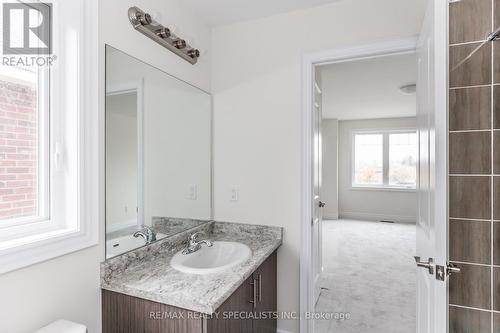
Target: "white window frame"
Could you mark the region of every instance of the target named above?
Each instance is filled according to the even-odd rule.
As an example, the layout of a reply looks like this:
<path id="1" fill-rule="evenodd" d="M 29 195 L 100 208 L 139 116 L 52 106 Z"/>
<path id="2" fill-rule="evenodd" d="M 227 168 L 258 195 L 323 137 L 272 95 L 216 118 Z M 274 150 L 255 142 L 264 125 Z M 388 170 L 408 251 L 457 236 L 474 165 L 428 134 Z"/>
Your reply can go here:
<path id="1" fill-rule="evenodd" d="M 33 78 L 31 75 L 35 75 L 37 80 L 37 93 L 38 97 L 37 106 L 38 124 L 37 136 L 39 137 L 37 151 L 37 206 L 38 212 L 37 216 L 30 216 L 16 217 L 3 220 L 0 223 L 0 243 L 6 239 L 10 239 L 21 234 L 26 236 L 49 231 L 53 228 L 50 219 L 50 187 L 50 140 L 49 136 L 50 130 L 50 113 L 51 103 L 50 99 L 51 85 L 51 71 L 45 67 L 36 67 L 29 70 L 20 71 L 16 68 L 6 66 L 1 72 L 6 75 L 5 80 L 13 81 L 19 84 L 31 83 Z M 19 4 L 25 1 L 18 0 Z M 40 43 L 38 43 L 37 47 L 41 47 Z M 25 5 L 30 7 L 29 2 Z"/>
<path id="2" fill-rule="evenodd" d="M 64 31 L 65 36 L 68 33 L 77 37 L 72 50 L 76 50 L 69 56 L 62 47 L 54 51 L 60 62 L 74 70 L 73 74 L 65 74 L 63 70 L 59 70 L 58 85 L 50 84 L 51 107 L 58 110 L 51 110 L 50 126 L 61 126 L 60 122 L 54 122 L 54 116 L 59 112 L 66 112 L 69 107 L 76 129 L 76 133 L 61 132 L 60 137 L 52 137 L 55 133 L 51 130 L 50 147 L 42 148 L 51 151 L 46 155 L 50 160 L 50 172 L 54 173 L 53 165 L 58 156 L 60 147 L 64 162 L 60 177 L 51 175 L 51 179 L 57 179 L 58 184 L 51 187 L 50 220 L 15 225 L 7 232 L 6 228 L 0 229 L 0 274 L 99 244 L 99 179 L 101 151 L 99 144 L 100 137 L 98 91 L 99 84 L 98 73 L 98 0 L 73 0 L 69 2 L 62 0 L 53 0 L 53 15 L 63 15 L 70 10 L 81 19 L 71 27 L 71 31 Z M 56 99 L 67 92 L 65 86 L 73 87 L 72 94 L 62 102 Z M 69 202 L 73 203 L 69 209 L 65 204 Z M 54 35 L 58 28 L 54 25 Z M 71 167 L 68 166 L 67 160 L 70 160 Z"/>
<path id="3" fill-rule="evenodd" d="M 389 184 L 389 155 L 390 147 L 389 138 L 390 134 L 415 133 L 417 132 L 415 128 L 393 128 L 389 129 L 359 129 L 351 131 L 351 163 L 350 167 L 351 177 L 351 190 L 372 190 L 414 192 L 416 191 L 416 186 L 398 186 Z M 355 181 L 355 149 L 356 151 L 355 140 L 356 135 L 362 135 L 364 134 L 378 134 L 383 136 L 383 160 L 382 164 L 383 170 L 383 184 L 375 184 L 371 185 L 357 184 Z"/>

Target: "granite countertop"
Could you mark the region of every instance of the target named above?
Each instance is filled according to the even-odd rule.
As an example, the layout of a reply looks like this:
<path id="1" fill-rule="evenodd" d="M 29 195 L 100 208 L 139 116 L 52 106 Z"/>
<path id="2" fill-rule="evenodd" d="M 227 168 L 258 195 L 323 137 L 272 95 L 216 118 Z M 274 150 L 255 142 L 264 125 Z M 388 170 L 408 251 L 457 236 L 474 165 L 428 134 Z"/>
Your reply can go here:
<path id="1" fill-rule="evenodd" d="M 224 302 L 282 243 L 282 228 L 274 227 L 222 222 L 210 222 L 147 246 L 106 261 L 101 264 L 101 288 L 112 291 L 206 314 L 213 314 Z M 202 233 L 200 237 L 215 241 L 232 241 L 244 243 L 252 250 L 252 257 L 246 262 L 220 273 L 201 275 L 183 273 L 172 268 L 170 262 L 172 256 L 186 245 L 188 235 L 198 231 Z"/>

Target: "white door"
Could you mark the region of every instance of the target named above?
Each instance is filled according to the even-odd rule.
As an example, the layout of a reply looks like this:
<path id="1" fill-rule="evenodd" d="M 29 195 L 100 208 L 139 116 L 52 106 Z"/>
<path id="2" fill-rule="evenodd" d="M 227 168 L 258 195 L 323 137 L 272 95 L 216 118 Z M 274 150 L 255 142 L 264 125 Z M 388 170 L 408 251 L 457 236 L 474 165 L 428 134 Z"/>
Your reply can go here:
<path id="1" fill-rule="evenodd" d="M 419 139 L 418 190 L 417 233 L 416 260 L 421 266 L 417 266 L 417 333 L 447 333 L 447 285 L 445 276 L 447 260 L 447 153 L 447 121 L 447 42 L 446 15 L 448 1 L 430 0 L 417 48 L 418 73 L 417 84 L 417 123 Z"/>
<path id="2" fill-rule="evenodd" d="M 322 268 L 322 208 L 325 204 L 321 200 L 320 196 L 322 183 L 322 148 L 321 125 L 322 118 L 321 105 L 322 104 L 320 91 L 316 89 L 317 83 L 314 88 L 313 111 L 313 168 L 313 187 L 312 192 L 313 196 L 312 211 L 313 215 L 312 222 L 312 252 L 313 264 L 314 288 L 314 305 L 317 302 L 321 291 L 319 281 L 321 276 Z"/>

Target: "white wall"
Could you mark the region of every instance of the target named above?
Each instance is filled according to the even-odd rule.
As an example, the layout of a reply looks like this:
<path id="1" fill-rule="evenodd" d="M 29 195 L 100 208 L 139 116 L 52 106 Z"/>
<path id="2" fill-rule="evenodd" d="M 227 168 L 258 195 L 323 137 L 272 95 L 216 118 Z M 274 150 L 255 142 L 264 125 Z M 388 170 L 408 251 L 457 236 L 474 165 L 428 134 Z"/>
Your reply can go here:
<path id="1" fill-rule="evenodd" d="M 299 310 L 299 274 L 300 224 L 307 222 L 299 220 L 300 159 L 301 53 L 328 49 L 350 44 L 371 43 L 380 38 L 415 36 L 419 31 L 425 7 L 425 1 L 404 0 L 347 0 L 333 3 L 329 5 L 216 28 L 212 36 L 212 87 L 214 95 L 215 119 L 215 219 L 285 226 L 284 243 L 278 255 L 278 311 Z M 298 332 L 298 322 L 279 320 L 279 329 Z M 230 202 L 230 188 L 236 185 L 240 190 L 238 202 Z"/>
<path id="2" fill-rule="evenodd" d="M 209 50 L 210 38 L 210 29 L 182 10 L 175 0 L 127 0 L 99 0 L 100 8 L 99 18 L 101 46 L 99 57 L 101 82 L 99 89 L 101 110 L 101 133 L 104 133 L 104 52 L 103 43 L 109 43 L 187 81 L 207 90 L 210 90 L 210 54 Z M 0 275 L 0 332 L 19 333 L 28 333 L 58 318 L 65 318 L 86 324 L 90 333 L 100 332 L 100 308 L 99 263 L 104 257 L 104 248 L 102 240 L 99 246 L 94 247 L 9 273 Z M 128 8 L 134 5 L 157 12 L 163 17 L 162 22 L 175 24 L 179 29 L 178 33 L 194 36 L 193 44 L 209 52 L 203 55 L 198 65 L 192 66 L 132 29 L 127 17 Z M 104 235 L 104 198 L 101 198 L 101 241 Z M 104 189 L 104 158 L 101 151 L 101 194 Z M 105 146 L 101 137 L 101 148 Z"/>
<path id="3" fill-rule="evenodd" d="M 0 276 L 0 331 L 8 333 L 29 333 L 57 319 L 64 318 L 87 325 L 90 333 L 100 332 L 100 304 L 99 275 L 99 259 L 101 255 L 101 248 L 97 246 L 6 274 Z"/>
<path id="4" fill-rule="evenodd" d="M 351 189 L 352 140 L 352 130 L 416 128 L 416 117 L 408 117 L 406 118 L 397 118 L 362 120 L 349 120 L 339 121 L 339 214 L 341 218 L 348 218 L 374 220 L 394 220 L 398 222 L 415 223 L 416 219 L 416 191 L 399 191 Z"/>
<path id="5" fill-rule="evenodd" d="M 322 178 L 321 199 L 327 204 L 323 209 L 323 215 L 324 219 L 337 219 L 339 214 L 338 183 L 338 135 L 339 121 L 336 119 L 322 119 L 322 144 L 323 148 L 322 159 Z"/>

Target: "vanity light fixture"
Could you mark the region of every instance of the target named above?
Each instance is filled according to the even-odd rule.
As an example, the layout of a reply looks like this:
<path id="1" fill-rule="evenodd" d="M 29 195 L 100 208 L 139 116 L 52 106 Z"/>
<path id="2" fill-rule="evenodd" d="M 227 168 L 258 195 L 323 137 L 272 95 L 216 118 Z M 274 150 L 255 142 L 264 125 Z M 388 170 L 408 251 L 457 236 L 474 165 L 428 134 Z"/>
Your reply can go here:
<path id="1" fill-rule="evenodd" d="M 173 41 L 173 45 L 178 49 L 180 50 L 186 48 L 187 44 L 185 40 L 181 39 L 177 39 Z"/>
<path id="2" fill-rule="evenodd" d="M 163 26 L 152 19 L 151 15 L 134 6 L 134 7 L 129 8 L 128 13 L 129 19 L 132 25 L 135 29 L 179 56 L 193 65 L 196 64 L 200 55 L 200 51 L 187 44 L 185 40 L 173 34 L 169 28 Z"/>
<path id="3" fill-rule="evenodd" d="M 159 29 L 156 32 L 157 36 L 163 39 L 168 38 L 171 36 L 171 33 L 169 29 L 164 27 Z"/>

